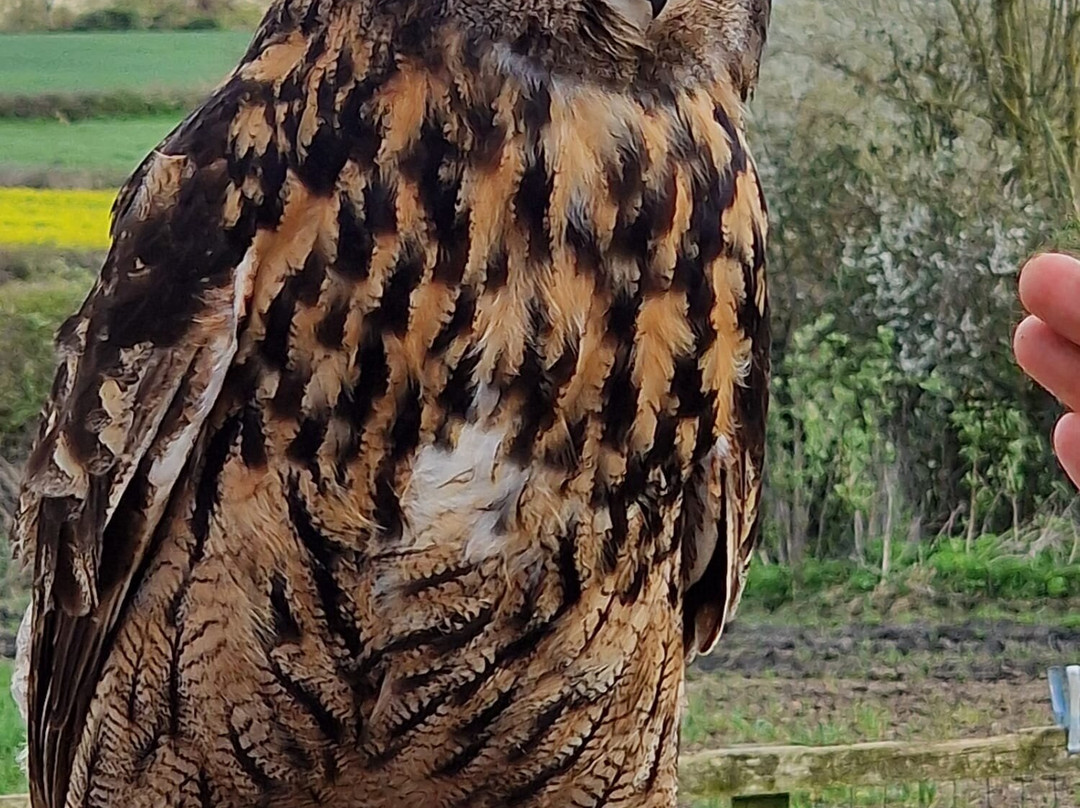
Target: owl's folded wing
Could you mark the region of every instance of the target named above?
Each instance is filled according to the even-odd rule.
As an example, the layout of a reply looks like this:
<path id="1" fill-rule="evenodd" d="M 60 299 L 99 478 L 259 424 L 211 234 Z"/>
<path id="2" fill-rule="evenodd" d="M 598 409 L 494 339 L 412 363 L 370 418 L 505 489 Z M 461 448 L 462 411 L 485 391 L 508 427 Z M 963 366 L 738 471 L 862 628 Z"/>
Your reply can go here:
<path id="1" fill-rule="evenodd" d="M 35 586 L 28 711 L 30 776 L 37 808 L 57 808 L 64 803 L 70 766 L 108 643 L 173 488 L 190 459 L 232 360 L 255 266 L 251 245 L 261 211 L 276 201 L 276 191 L 267 189 L 262 172 L 266 160 L 249 159 L 247 170 L 256 174 L 244 191 L 230 174 L 230 125 L 241 103 L 240 79 L 235 76 L 149 156 L 122 192 L 114 209 L 112 245 L 98 281 L 79 311 L 62 326 L 57 339 L 61 360 L 27 467 L 15 527 L 15 550 L 34 566 Z"/>

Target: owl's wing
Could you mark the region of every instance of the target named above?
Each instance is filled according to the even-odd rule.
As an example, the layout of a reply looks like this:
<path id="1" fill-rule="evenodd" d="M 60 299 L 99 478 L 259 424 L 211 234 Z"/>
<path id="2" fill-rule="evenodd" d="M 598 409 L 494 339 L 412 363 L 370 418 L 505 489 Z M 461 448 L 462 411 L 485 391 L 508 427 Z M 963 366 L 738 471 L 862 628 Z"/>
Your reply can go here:
<path id="1" fill-rule="evenodd" d="M 272 141 L 253 146 L 239 167 L 233 156 L 245 133 L 235 120 L 252 82 L 239 69 L 202 108 L 181 124 L 141 166 L 122 191 L 113 210 L 112 244 L 99 278 L 80 310 L 61 327 L 57 339 L 61 360 L 26 469 L 14 534 L 16 552 L 33 565 L 35 575 L 31 677 L 28 709 L 30 774 L 36 808 L 63 806 L 71 763 L 108 643 L 131 592 L 156 527 L 218 395 L 236 347 L 254 265 L 250 248 L 258 223 L 272 217 L 285 171 Z"/>
<path id="2" fill-rule="evenodd" d="M 714 421 L 713 446 L 692 468 L 684 489 L 677 527 L 682 539 L 684 600 L 684 647 L 688 657 L 711 651 L 740 602 L 753 552 L 760 537 L 761 501 L 770 362 L 770 336 L 765 264 L 768 213 L 756 170 L 747 150 L 741 127 L 733 127 L 722 106 L 715 112 L 731 143 L 730 158 L 720 169 L 719 198 L 727 202 L 720 215 L 720 234 L 723 244 L 711 267 L 712 286 L 697 291 L 703 302 L 690 306 L 712 304 L 716 337 L 702 352 L 701 366 L 709 377 L 708 369 L 735 361 L 735 383 L 726 393 L 722 386 L 709 400 Z M 693 204 L 712 211 L 710 201 L 698 188 Z"/>

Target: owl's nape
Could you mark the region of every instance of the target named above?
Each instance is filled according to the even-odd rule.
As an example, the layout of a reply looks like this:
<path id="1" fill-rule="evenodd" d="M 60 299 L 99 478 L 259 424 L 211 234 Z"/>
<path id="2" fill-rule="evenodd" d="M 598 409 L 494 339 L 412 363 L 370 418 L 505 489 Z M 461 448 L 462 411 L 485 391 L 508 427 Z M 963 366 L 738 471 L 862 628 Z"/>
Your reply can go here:
<path id="1" fill-rule="evenodd" d="M 742 101 L 763 42 L 768 3 L 759 0 L 672 0 L 641 34 L 616 15 L 595 15 L 581 38 L 580 9 L 646 0 L 452 2 L 426 26 L 399 10 L 430 7 L 419 0 L 278 0 L 241 64 L 141 165 L 119 195 L 103 277 L 60 335 L 62 358 L 20 495 L 15 543 L 35 568 L 27 701 L 30 783 L 33 808 L 310 806 L 675 808 L 680 694 L 687 659 L 710 649 L 735 614 L 759 528 L 769 349 L 765 205 L 744 130 Z M 763 10 L 723 19 L 718 8 Z M 535 35 L 541 16 L 561 33 Z"/>

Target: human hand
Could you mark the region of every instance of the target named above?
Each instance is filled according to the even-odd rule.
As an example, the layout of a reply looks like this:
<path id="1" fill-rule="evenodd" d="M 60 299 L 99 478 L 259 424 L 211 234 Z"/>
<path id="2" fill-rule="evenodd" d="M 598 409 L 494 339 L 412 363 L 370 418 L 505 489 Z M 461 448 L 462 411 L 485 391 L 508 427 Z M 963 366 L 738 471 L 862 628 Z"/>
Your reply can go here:
<path id="1" fill-rule="evenodd" d="M 1016 359 L 1026 373 L 1055 396 L 1069 411 L 1058 422 L 1053 435 L 1054 450 L 1073 483 L 1080 486 L 1080 413 L 1075 412 L 1080 409 L 1080 261 L 1059 253 L 1047 253 L 1032 259 L 1022 270 L 1019 283 L 1020 300 L 1030 314 L 1018 326 L 1014 335 L 1013 348 Z"/>

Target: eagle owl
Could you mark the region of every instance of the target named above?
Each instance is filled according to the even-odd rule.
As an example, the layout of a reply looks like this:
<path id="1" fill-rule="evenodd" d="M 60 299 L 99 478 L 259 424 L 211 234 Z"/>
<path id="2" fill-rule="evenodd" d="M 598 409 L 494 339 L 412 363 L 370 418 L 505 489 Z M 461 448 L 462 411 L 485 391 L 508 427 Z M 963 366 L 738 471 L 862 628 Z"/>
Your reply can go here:
<path id="1" fill-rule="evenodd" d="M 114 204 L 110 252 L 90 296 L 58 334 L 60 362 L 21 493 L 15 545 L 34 568 L 28 695 L 29 770 L 34 808 L 312 806 L 429 808 L 519 806 L 674 806 L 681 691 L 686 661 L 711 647 L 736 608 L 758 529 L 768 362 L 764 202 L 745 138 L 742 105 L 753 88 L 770 9 L 767 0 L 276 0 L 238 67 L 137 169 Z"/>

